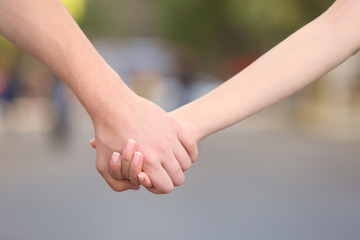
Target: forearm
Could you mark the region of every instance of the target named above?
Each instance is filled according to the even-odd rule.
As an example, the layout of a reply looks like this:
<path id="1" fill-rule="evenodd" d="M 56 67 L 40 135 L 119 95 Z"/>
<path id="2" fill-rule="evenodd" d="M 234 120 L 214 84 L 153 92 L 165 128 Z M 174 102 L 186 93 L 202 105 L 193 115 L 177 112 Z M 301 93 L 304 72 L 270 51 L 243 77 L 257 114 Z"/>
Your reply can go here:
<path id="1" fill-rule="evenodd" d="M 59 0 L 0 0 L 0 33 L 21 48 L 44 63 L 55 73 L 70 86 L 87 110 L 92 118 L 95 130 L 97 148 L 95 165 L 99 172 L 115 191 L 122 191 L 135 187 L 127 179 L 123 179 L 121 175 L 112 173 L 108 159 L 114 153 L 122 149 L 127 138 L 136 139 L 140 150 L 144 155 L 142 167 L 154 184 L 150 191 L 158 193 L 169 193 L 176 185 L 180 185 L 184 180 L 182 169 L 187 169 L 195 159 L 197 154 L 196 143 L 177 122 L 172 119 L 161 108 L 150 102 L 137 96 L 124 85 L 120 78 L 105 62 L 97 52 L 68 13 Z M 135 151 L 134 146 L 128 145 L 129 151 Z M 129 166 L 129 160 L 123 166 Z M 117 165 L 120 161 L 115 159 Z"/>
<path id="2" fill-rule="evenodd" d="M 98 53 L 59 0 L 39 0 L 35 1 L 21 0 L 0 0 L 0 33 L 16 45 L 38 59 L 46 65 L 72 89 L 88 111 L 90 113 L 95 112 L 101 102 L 106 101 L 103 96 L 109 97 L 109 90 L 116 90 L 119 95 L 121 88 L 125 88 L 117 74 L 110 68 Z"/>
<path id="3" fill-rule="evenodd" d="M 247 68 L 213 91 L 176 111 L 175 114 L 181 114 L 197 139 L 199 140 L 215 132 L 232 125 L 253 114 L 287 97 L 318 78 L 338 65 L 355 53 L 360 46 L 359 32 L 360 33 L 359 17 L 351 17 L 346 11 L 343 3 L 355 2 L 357 0 L 344 0 L 336 3 L 323 15 L 298 31 L 268 52 Z"/>

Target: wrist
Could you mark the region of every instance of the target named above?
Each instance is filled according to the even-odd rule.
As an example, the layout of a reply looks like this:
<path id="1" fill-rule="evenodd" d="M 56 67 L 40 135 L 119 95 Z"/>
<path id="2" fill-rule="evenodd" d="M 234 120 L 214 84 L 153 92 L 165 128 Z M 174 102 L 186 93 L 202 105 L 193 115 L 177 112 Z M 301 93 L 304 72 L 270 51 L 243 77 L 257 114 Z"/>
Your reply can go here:
<path id="1" fill-rule="evenodd" d="M 205 135 L 201 133 L 201 130 L 193 117 L 194 117 L 192 114 L 185 110 L 184 106 L 183 106 L 169 113 L 169 115 L 175 119 L 180 125 L 188 131 L 189 131 L 196 141 L 197 143 L 205 137 Z"/>
<path id="2" fill-rule="evenodd" d="M 132 94 L 135 95 L 124 83 L 119 76 L 106 62 L 91 44 L 84 35 L 83 41 L 76 41 L 70 44 L 67 42 L 59 44 L 59 55 L 63 56 L 56 66 L 53 68 L 55 72 L 72 90 L 89 114 L 93 121 L 100 117 L 107 107 L 115 103 L 118 107 L 127 96 Z"/>
<path id="3" fill-rule="evenodd" d="M 88 92 L 83 104 L 93 122 L 93 123 L 100 122 L 106 119 L 111 121 L 110 119 L 116 117 L 113 115 L 119 115 L 124 117 L 124 113 L 129 111 L 131 107 L 135 100 L 136 94 L 132 91 L 124 84 L 119 76 L 117 76 L 112 79 L 108 79 L 104 80 L 104 83 L 97 87 Z"/>
<path id="4" fill-rule="evenodd" d="M 84 74 L 79 74 L 75 78 L 71 87 L 77 97 L 88 113 L 93 122 L 97 122 L 106 117 L 110 117 L 109 113 L 114 113 L 118 111 L 123 111 L 122 106 L 129 105 L 135 95 L 126 85 L 122 80 L 119 75 L 107 66 L 95 68 L 94 71 L 84 71 Z"/>

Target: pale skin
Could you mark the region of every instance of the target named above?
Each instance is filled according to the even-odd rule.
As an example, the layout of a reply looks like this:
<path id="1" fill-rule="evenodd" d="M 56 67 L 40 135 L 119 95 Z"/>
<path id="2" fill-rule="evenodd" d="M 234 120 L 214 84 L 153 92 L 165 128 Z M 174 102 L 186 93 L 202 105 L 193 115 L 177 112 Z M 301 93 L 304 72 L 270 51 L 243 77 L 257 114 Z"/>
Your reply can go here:
<path id="1" fill-rule="evenodd" d="M 269 51 L 248 67 L 214 90 L 200 98 L 170 113 L 174 117 L 193 134 L 198 141 L 220 130 L 228 127 L 274 104 L 291 95 L 331 70 L 360 50 L 360 0 L 337 0 L 325 13 L 296 32 Z M 134 184 L 139 176 L 145 177 L 145 186 L 151 186 L 151 182 L 146 174 L 139 171 L 139 166 L 134 166 L 132 171 L 137 170 L 137 174 L 132 174 Z M 124 171 L 131 171 L 130 167 Z M 94 142 L 90 143 L 94 146 Z"/>
<path id="2" fill-rule="evenodd" d="M 183 171 L 187 170 L 197 157 L 197 147 L 196 140 L 189 130 L 181 126 L 179 122 L 156 105 L 136 95 L 123 83 L 121 79 L 101 57 L 59 0 L 39 0 L 35 1 L 21 0 L 0 0 L 0 34 L 44 64 L 69 86 L 76 95 L 89 114 L 93 123 L 97 140 L 96 163 L 96 168 L 113 190 L 122 191 L 129 189 L 139 189 L 138 185 L 131 183 L 128 171 L 114 173 L 110 167 L 109 159 L 113 153 L 123 149 L 126 142 L 130 137 L 134 139 L 138 145 L 138 150 L 145 155 L 142 159 L 142 169 L 151 180 L 152 184 L 150 191 L 156 193 L 170 193 L 174 187 L 183 183 L 184 179 Z M 125 170 L 130 165 L 130 161 L 124 162 Z"/>

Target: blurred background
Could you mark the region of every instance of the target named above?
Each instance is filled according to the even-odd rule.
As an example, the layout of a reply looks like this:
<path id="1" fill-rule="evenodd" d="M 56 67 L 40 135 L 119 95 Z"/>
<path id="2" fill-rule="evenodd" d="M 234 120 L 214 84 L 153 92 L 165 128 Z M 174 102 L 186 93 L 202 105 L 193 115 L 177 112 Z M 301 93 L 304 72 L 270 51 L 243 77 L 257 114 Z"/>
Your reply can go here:
<path id="1" fill-rule="evenodd" d="M 41 64 L 19 50 L 0 36 L 0 240 L 32 239 L 213 239 L 360 239 L 360 148 L 360 54 L 356 55 L 331 72 L 288 99 L 232 127 L 210 137 L 200 143 L 200 158 L 186 174 L 186 183 L 167 196 L 150 195 L 147 191 L 115 193 L 107 186 L 94 167 L 95 152 L 87 145 L 93 134 L 92 124 L 85 111 L 68 88 Z M 169 111 L 197 98 L 224 82 L 296 30 L 321 14 L 332 4 L 333 0 L 193 0 L 189 1 L 103 0 L 62 0 L 65 5 L 104 58 L 136 93 L 158 104 Z"/>

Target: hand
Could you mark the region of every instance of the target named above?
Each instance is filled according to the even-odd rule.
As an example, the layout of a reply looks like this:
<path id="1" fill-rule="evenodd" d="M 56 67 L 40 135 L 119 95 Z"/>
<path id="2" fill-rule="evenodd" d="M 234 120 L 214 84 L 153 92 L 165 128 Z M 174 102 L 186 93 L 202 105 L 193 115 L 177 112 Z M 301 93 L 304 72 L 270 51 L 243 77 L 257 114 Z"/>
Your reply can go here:
<path id="1" fill-rule="evenodd" d="M 110 174 L 113 178 L 118 179 L 124 179 L 123 174 L 124 172 L 128 172 L 129 178 L 132 184 L 136 185 L 140 184 L 152 191 L 153 186 L 149 177 L 145 172 L 141 172 L 143 163 L 143 157 L 140 152 L 136 152 L 137 143 L 133 140 L 129 139 L 126 144 L 123 151 L 119 162 L 115 164 L 110 163 Z M 178 109 L 168 114 L 173 118 L 187 128 L 187 132 L 193 136 L 197 136 L 196 132 L 196 128 L 187 120 L 185 115 Z M 96 148 L 95 138 L 90 141 L 90 145 L 94 148 Z M 193 158 L 193 162 L 197 159 L 197 151 Z M 132 145 L 134 147 L 128 147 Z"/>
<path id="2" fill-rule="evenodd" d="M 97 154 L 96 155 L 96 167 L 100 173 L 112 188 L 116 191 L 122 191 L 127 189 L 122 182 L 110 174 L 109 160 L 113 152 L 120 152 L 119 150 L 123 149 L 125 141 L 130 138 L 135 139 L 139 147 L 139 151 L 144 154 L 143 161 L 143 171 L 147 173 L 153 185 L 153 188 L 148 188 L 151 192 L 158 193 L 168 193 L 172 191 L 174 187 L 182 184 L 184 180 L 184 176 L 183 172 L 189 168 L 197 156 L 197 146 L 196 142 L 189 132 L 181 126 L 163 110 L 154 104 L 129 92 L 120 95 L 122 99 L 114 99 L 110 104 L 106 104 L 101 107 L 101 111 L 93 119 L 95 129 Z M 130 178 L 130 159 L 125 159 L 121 166 L 123 178 Z M 128 149 L 130 153 L 133 149 Z M 127 145 L 125 149 L 130 147 Z"/>
<path id="3" fill-rule="evenodd" d="M 141 172 L 143 165 L 143 156 L 140 152 L 136 152 L 134 147 L 133 151 L 129 152 L 127 157 L 131 159 L 130 170 L 130 179 L 124 179 L 121 174 L 122 173 L 121 162 L 126 161 L 126 155 L 114 152 L 109 162 L 109 170 L 112 177 L 116 179 L 123 179 L 127 181 L 131 181 L 135 189 L 137 189 L 135 186 L 139 186 L 140 184 L 148 188 L 152 188 L 153 187 L 150 179 L 146 173 Z M 96 148 L 95 138 L 90 141 L 91 147 Z M 128 144 L 132 140 L 128 140 Z"/>

